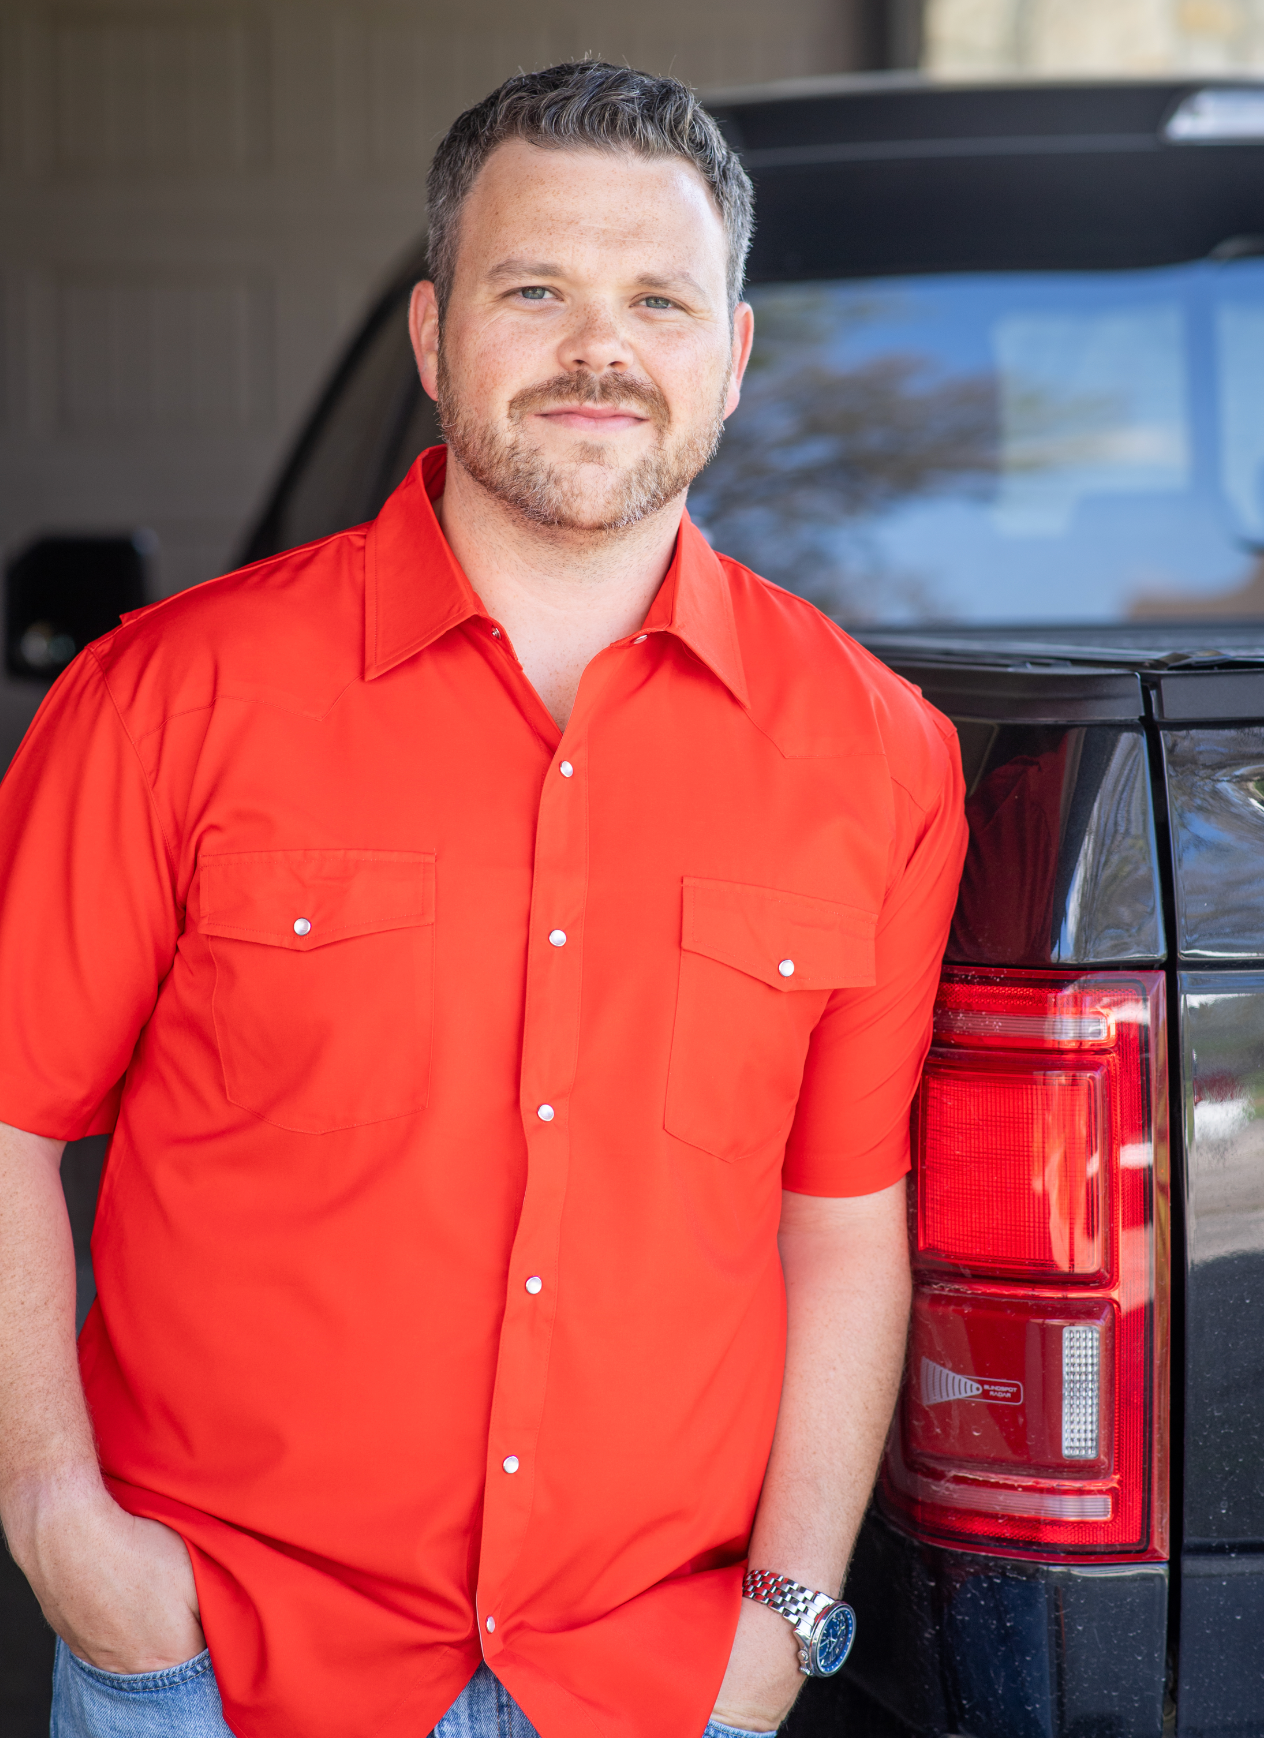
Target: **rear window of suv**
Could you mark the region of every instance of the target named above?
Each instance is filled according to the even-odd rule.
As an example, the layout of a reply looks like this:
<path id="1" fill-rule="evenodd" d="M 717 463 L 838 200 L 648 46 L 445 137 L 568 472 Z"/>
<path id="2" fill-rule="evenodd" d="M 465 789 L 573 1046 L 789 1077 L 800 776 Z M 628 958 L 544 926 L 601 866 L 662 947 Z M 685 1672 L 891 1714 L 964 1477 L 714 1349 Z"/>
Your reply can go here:
<path id="1" fill-rule="evenodd" d="M 1095 621 L 1264 617 L 1264 259 L 1251 257 L 1131 272 L 961 275 L 751 286 L 758 335 L 743 397 L 715 458 L 691 491 L 691 512 L 716 546 L 845 620 L 856 622 Z"/>

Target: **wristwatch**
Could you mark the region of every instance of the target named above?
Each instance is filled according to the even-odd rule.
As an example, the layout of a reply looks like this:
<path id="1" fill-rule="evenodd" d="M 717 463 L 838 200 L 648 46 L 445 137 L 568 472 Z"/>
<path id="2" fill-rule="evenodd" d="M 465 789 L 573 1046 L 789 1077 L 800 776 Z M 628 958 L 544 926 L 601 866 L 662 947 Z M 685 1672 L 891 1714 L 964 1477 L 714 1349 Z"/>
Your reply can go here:
<path id="1" fill-rule="evenodd" d="M 799 1640 L 800 1671 L 807 1676 L 827 1677 L 836 1673 L 847 1659 L 855 1634 L 855 1613 L 850 1606 L 828 1594 L 810 1589 L 786 1577 L 764 1570 L 748 1570 L 744 1576 L 742 1591 L 745 1597 L 763 1603 L 790 1622 Z"/>

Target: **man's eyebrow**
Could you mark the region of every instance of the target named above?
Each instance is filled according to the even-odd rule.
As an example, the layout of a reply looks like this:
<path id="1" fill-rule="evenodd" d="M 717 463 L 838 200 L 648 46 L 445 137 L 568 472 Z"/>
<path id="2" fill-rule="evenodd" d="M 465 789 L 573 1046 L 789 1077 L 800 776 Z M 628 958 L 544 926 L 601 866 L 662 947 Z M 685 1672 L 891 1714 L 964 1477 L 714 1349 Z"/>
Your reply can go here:
<path id="1" fill-rule="evenodd" d="M 706 299 L 706 293 L 701 285 L 689 273 L 681 272 L 667 275 L 641 274 L 634 280 L 637 287 L 652 291 L 668 291 L 675 289 L 687 288 L 700 298 Z"/>
<path id="2" fill-rule="evenodd" d="M 488 277 L 493 280 L 536 279 L 557 278 L 564 275 L 562 267 L 558 264 L 532 260 L 512 258 L 501 262 L 489 270 Z"/>

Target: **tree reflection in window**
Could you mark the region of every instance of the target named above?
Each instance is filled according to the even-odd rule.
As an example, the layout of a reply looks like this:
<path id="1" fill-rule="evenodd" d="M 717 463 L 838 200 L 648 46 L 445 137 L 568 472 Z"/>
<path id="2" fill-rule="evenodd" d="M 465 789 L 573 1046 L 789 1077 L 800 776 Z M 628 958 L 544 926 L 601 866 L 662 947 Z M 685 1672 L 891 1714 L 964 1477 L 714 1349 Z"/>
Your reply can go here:
<path id="1" fill-rule="evenodd" d="M 994 491 L 998 459 L 998 397 L 994 374 L 949 372 L 933 357 L 909 348 L 866 352 L 850 343 L 890 311 L 886 299 L 854 292 L 841 299 L 826 286 L 806 285 L 751 292 L 757 319 L 756 342 L 739 409 L 730 419 L 718 454 L 690 491 L 690 511 L 716 547 L 844 620 L 858 621 L 934 615 L 931 597 L 916 573 L 896 568 L 867 533 L 874 520 L 896 506 L 937 495 L 987 497 Z"/>

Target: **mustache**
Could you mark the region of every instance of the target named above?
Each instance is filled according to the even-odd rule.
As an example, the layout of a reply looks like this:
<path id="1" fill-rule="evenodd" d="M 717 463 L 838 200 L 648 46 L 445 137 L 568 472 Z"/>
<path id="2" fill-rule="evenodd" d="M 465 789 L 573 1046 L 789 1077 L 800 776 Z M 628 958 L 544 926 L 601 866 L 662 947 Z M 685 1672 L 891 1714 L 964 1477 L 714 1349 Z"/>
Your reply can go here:
<path id="1" fill-rule="evenodd" d="M 653 383 L 631 377 L 594 374 L 586 369 L 570 374 L 563 374 L 539 385 L 523 389 L 512 398 L 508 407 L 509 416 L 516 421 L 531 413 L 574 405 L 596 405 L 633 410 L 648 417 L 664 429 L 670 421 L 670 411 L 664 395 Z"/>

